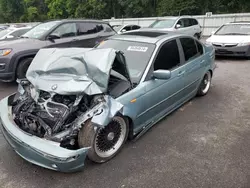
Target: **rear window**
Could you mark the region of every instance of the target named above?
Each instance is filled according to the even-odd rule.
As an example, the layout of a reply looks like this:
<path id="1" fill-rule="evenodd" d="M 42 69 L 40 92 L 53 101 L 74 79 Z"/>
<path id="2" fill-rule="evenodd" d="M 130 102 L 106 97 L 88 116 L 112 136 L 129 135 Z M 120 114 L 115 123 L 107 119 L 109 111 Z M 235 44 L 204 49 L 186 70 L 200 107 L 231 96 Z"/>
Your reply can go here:
<path id="1" fill-rule="evenodd" d="M 198 55 L 199 56 L 196 45 L 195 41 L 191 38 L 181 38 L 180 41 L 182 45 L 185 57 L 185 60 L 188 61 L 195 59 Z"/>

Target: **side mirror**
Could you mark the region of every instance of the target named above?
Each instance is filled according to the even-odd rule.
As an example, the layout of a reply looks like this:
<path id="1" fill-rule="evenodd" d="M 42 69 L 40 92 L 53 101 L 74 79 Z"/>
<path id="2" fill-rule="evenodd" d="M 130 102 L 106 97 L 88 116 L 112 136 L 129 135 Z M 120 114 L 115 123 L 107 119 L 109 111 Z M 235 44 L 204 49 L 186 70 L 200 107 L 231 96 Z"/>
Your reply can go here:
<path id="1" fill-rule="evenodd" d="M 153 72 L 153 78 L 158 79 L 167 80 L 171 78 L 171 72 L 168 70 L 157 70 Z"/>
<path id="2" fill-rule="evenodd" d="M 56 39 L 60 39 L 60 36 L 56 35 L 52 34 L 54 35 L 49 35 L 47 38 L 48 40 L 53 41 Z"/>
<path id="3" fill-rule="evenodd" d="M 212 30 L 211 35 L 214 35 L 215 33 L 215 31 L 213 31 Z"/>
<path id="4" fill-rule="evenodd" d="M 15 37 L 13 35 L 9 35 L 5 37 L 8 39 L 11 39 Z"/>
<path id="5" fill-rule="evenodd" d="M 182 25 L 178 24 L 174 27 L 177 29 L 181 28 L 181 26 Z"/>
<path id="6" fill-rule="evenodd" d="M 126 29 L 124 29 L 120 31 L 123 33 L 126 32 Z"/>

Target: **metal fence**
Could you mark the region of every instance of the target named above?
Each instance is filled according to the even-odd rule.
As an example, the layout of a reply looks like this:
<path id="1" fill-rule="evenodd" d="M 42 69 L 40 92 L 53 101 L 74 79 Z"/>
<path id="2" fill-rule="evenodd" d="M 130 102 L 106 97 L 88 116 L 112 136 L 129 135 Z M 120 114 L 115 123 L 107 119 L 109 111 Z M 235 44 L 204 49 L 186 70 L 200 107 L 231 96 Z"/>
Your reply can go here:
<path id="1" fill-rule="evenodd" d="M 242 21 L 250 21 L 250 13 L 240 13 L 236 14 L 223 14 L 211 15 L 207 15 L 191 16 L 197 19 L 202 27 L 203 32 L 203 36 L 208 36 L 212 33 L 211 32 L 215 30 L 222 25 L 229 22 Z M 168 17 L 152 17 L 148 18 L 135 18 L 115 19 L 108 19 L 104 20 L 107 21 L 112 25 L 131 24 L 135 24 L 139 25 L 143 27 L 147 27 L 157 19 L 161 19 L 166 18 Z"/>

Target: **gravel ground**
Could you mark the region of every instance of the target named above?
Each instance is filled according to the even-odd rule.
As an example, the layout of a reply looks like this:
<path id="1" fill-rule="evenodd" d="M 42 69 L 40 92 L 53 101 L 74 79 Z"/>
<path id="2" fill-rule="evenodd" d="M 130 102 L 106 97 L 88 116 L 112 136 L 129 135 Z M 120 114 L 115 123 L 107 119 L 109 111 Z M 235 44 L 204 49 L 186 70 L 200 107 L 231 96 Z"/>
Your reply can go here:
<path id="1" fill-rule="evenodd" d="M 102 188 L 135 187 L 152 188 L 150 187 L 164 188 L 168 187 L 175 188 L 197 187 L 230 188 L 245 188 L 250 187 L 250 141 L 249 137 L 250 127 L 250 95 L 249 84 L 250 76 L 249 72 L 250 68 L 250 61 L 242 59 L 220 59 L 216 61 L 218 65 L 213 80 L 213 84 L 208 95 L 204 97 L 194 99 L 167 117 L 155 126 L 136 142 L 128 142 L 119 155 L 107 163 L 100 165 L 87 162 L 85 170 L 79 173 L 67 174 L 47 170 L 28 163 L 15 154 L 15 153 L 5 141 L 0 133 L 0 188 L 48 188 L 76 188 L 80 187 L 91 188 Z M 0 84 L 0 99 L 16 90 L 16 84 Z"/>

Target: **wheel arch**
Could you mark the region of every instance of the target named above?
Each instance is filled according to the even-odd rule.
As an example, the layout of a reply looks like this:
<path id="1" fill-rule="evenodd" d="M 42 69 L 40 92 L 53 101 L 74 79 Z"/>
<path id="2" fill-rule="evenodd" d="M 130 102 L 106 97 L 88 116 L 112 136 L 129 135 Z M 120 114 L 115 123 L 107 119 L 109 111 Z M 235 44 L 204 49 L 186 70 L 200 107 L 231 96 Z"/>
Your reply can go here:
<path id="1" fill-rule="evenodd" d="M 128 139 L 131 140 L 132 140 L 134 136 L 133 131 L 134 127 L 134 123 L 131 117 L 125 115 L 121 116 L 124 117 L 126 121 L 127 124 L 128 122 L 129 128 L 129 132 Z"/>

